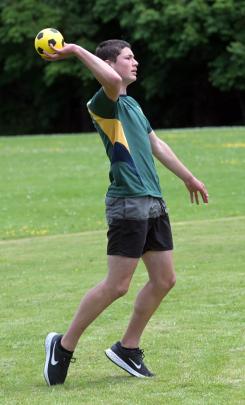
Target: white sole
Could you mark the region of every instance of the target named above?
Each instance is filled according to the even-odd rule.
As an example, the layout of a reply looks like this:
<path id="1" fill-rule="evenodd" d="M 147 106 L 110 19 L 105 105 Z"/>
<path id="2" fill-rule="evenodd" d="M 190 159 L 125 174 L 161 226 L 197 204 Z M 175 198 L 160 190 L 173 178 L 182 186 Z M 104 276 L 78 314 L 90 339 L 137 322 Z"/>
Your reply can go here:
<path id="1" fill-rule="evenodd" d="M 132 368 L 120 358 L 109 348 L 110 349 L 105 350 L 105 353 L 106 355 L 112 362 L 120 367 L 126 371 L 130 374 L 136 377 L 141 378 L 146 378 L 145 376 L 139 373 L 135 370 Z"/>
<path id="2" fill-rule="evenodd" d="M 49 380 L 48 373 L 48 367 L 50 358 L 50 354 L 51 344 L 53 337 L 57 335 L 57 333 L 53 332 L 52 332 L 48 334 L 45 340 L 45 346 L 46 358 L 44 370 L 44 377 L 46 381 L 49 386 L 51 385 Z"/>

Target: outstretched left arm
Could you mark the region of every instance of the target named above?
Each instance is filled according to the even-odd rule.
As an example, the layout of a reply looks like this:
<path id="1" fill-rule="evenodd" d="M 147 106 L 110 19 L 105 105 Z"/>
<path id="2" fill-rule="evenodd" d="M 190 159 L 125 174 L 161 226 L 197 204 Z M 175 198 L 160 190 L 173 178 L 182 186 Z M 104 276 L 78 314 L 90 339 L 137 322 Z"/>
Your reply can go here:
<path id="1" fill-rule="evenodd" d="M 170 170 L 183 181 L 188 190 L 190 194 L 191 201 L 193 204 L 194 200 L 199 205 L 199 192 L 204 203 L 208 203 L 208 193 L 206 188 L 204 184 L 196 178 L 193 175 L 184 165 L 177 157 L 171 149 L 166 143 L 156 136 L 155 132 L 153 130 L 149 135 L 153 154 L 162 164 Z"/>

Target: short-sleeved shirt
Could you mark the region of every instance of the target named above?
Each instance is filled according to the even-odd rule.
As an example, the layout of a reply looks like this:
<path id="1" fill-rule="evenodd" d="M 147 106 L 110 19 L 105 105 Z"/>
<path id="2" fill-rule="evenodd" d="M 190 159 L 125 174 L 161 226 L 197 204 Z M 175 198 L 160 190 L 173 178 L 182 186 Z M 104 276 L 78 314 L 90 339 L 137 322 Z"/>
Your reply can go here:
<path id="1" fill-rule="evenodd" d="M 94 124 L 103 142 L 106 152 L 111 164 L 109 173 L 110 183 L 107 194 L 108 197 L 139 197 L 144 196 L 161 197 L 161 191 L 157 174 L 153 158 L 149 135 L 152 129 L 139 104 L 132 97 L 125 95 L 121 95 L 115 102 L 108 98 L 102 87 L 87 104 L 88 109 Z"/>

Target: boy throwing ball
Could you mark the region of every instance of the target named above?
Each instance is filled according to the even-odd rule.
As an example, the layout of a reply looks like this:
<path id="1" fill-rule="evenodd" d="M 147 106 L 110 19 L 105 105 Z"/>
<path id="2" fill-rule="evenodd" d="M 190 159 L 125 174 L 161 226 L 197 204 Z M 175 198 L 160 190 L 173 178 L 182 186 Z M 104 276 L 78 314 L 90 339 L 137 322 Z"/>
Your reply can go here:
<path id="1" fill-rule="evenodd" d="M 46 339 L 46 358 L 44 376 L 48 385 L 63 384 L 66 378 L 69 365 L 74 351 L 83 332 L 108 306 L 127 292 L 134 272 L 140 259 L 144 262 L 149 278 L 147 282 L 139 292 L 135 302 L 132 315 L 127 328 L 121 339 L 105 351 L 106 356 L 115 364 L 136 377 L 153 377 L 153 372 L 148 369 L 143 360 L 143 352 L 139 347 L 142 334 L 149 320 L 159 306 L 163 299 L 173 287 L 176 279 L 172 254 L 173 246 L 171 228 L 165 202 L 164 202 L 154 162 L 153 156 L 182 180 L 190 195 L 191 201 L 199 204 L 199 195 L 205 204 L 209 202 L 206 187 L 185 167 L 166 143 L 158 138 L 136 100 L 126 94 L 128 86 L 137 80 L 138 63 L 129 43 L 121 40 L 108 40 L 101 43 L 94 54 L 75 44 L 65 44 L 61 50 L 53 47 L 55 54 L 44 52 L 48 61 L 57 61 L 72 56 L 78 58 L 92 73 L 101 86 L 97 93 L 87 102 L 88 110 L 95 127 L 101 138 L 111 165 L 109 174 L 110 182 L 106 197 L 106 214 L 108 225 L 108 243 L 107 248 L 108 272 L 104 279 L 84 296 L 68 329 L 64 334 L 49 333 Z"/>

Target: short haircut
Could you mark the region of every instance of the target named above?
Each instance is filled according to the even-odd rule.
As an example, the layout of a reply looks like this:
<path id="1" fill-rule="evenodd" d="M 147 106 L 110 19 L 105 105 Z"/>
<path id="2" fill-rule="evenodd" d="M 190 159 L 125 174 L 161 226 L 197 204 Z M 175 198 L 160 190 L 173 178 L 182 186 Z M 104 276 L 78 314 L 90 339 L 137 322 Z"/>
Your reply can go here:
<path id="1" fill-rule="evenodd" d="M 131 45 L 127 42 L 123 40 L 115 39 L 110 39 L 112 40 L 107 40 L 100 43 L 96 49 L 96 55 L 103 60 L 109 60 L 113 62 L 116 62 L 117 57 L 125 47 L 127 47 L 131 49 Z"/>

